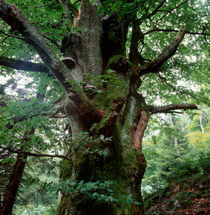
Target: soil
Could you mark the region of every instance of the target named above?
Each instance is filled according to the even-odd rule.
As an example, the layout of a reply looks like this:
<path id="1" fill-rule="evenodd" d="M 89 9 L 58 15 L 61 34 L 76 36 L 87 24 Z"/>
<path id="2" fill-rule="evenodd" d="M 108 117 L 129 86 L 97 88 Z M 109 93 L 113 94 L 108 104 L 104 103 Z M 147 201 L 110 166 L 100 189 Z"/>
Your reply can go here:
<path id="1" fill-rule="evenodd" d="M 145 200 L 145 205 L 146 215 L 206 215 L 210 214 L 210 175 L 206 175 L 204 176 L 197 176 L 188 178 L 184 180 L 174 182 L 166 187 L 164 191 L 159 195 L 147 197 Z"/>

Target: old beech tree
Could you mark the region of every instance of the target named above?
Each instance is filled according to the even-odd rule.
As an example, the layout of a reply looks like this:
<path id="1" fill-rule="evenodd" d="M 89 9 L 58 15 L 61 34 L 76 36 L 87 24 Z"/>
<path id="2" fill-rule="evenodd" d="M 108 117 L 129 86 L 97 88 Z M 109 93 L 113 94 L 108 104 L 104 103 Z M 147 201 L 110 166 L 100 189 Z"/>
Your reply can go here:
<path id="1" fill-rule="evenodd" d="M 90 182 L 99 181 L 103 182 L 110 181 L 115 182 L 109 186 L 113 191 L 115 199 L 105 201 L 80 193 L 74 193 L 63 190 L 62 197 L 57 209 L 57 215 L 112 215 L 121 214 L 144 215 L 144 210 L 141 193 L 141 183 L 146 167 L 146 163 L 142 150 L 142 140 L 150 115 L 161 113 L 172 113 L 179 109 L 197 109 L 196 105 L 188 103 L 190 96 L 183 96 L 189 92 L 176 86 L 179 80 L 187 81 L 195 79 L 195 67 L 186 65 L 195 62 L 181 56 L 187 55 L 185 50 L 189 51 L 189 55 L 197 48 L 197 57 L 201 53 L 201 49 L 208 37 L 205 19 L 205 11 L 199 9 L 201 1 L 181 0 L 177 1 L 157 0 L 137 1 L 125 0 L 114 1 L 108 0 L 99 0 L 91 1 L 87 0 L 75 1 L 64 0 L 50 1 L 38 1 L 33 5 L 27 1 L 22 9 L 20 1 L 14 1 L 15 6 L 8 3 L 4 0 L 0 0 L 1 36 L 1 48 L 0 65 L 9 68 L 47 74 L 49 78 L 56 80 L 61 85 L 60 100 L 56 104 L 59 108 L 51 117 L 67 117 L 69 123 L 68 130 L 73 140 L 77 140 L 78 135 L 86 134 L 100 141 L 90 141 L 84 147 L 77 143 L 78 147 L 74 150 L 69 146 L 64 155 L 60 155 L 64 160 L 61 166 L 60 175 L 61 181 Z M 0 214 L 4 215 L 11 214 L 15 199 L 24 169 L 27 156 L 34 155 L 33 150 L 26 150 L 23 145 L 18 151 L 10 147 L 10 151 L 18 154 L 12 173 L 5 192 Z M 4 51 L 5 38 L 11 38 L 5 47 L 7 47 L 15 41 L 28 45 L 30 51 L 41 58 L 42 64 L 27 61 L 15 55 L 7 55 Z M 55 6 L 62 16 L 54 18 L 55 24 L 44 20 L 48 15 L 53 16 L 51 9 Z M 28 116 L 19 116 L 14 119 L 12 124 L 7 123 L 7 130 L 12 129 L 16 124 L 25 120 Z M 24 132 L 24 141 L 29 141 L 37 128 L 31 128 Z M 161 101 L 161 86 L 165 104 L 161 106 L 156 106 L 152 103 L 150 98 L 157 97 L 157 101 Z M 37 92 L 37 100 L 45 103 L 44 93 Z M 95 143 L 99 151 L 108 150 L 107 156 L 97 155 Z M 121 201 L 122 196 L 131 196 L 131 201 Z M 37 14 L 25 13 L 35 7 Z M 59 37 L 51 33 L 61 28 Z M 50 117 L 46 110 L 43 110 L 42 117 Z M 169 99 L 179 97 L 181 91 L 183 102 L 178 103 L 181 99 Z M 47 26 L 48 32 L 44 32 L 40 26 Z M 40 12 L 44 7 L 46 14 Z M 197 44 L 192 48 L 192 42 Z M 39 19 L 43 19 L 43 23 L 40 23 Z M 178 102 L 172 105 L 172 101 Z M 0 106 L 6 106 L 5 102 Z M 45 91 L 49 90 L 46 85 Z M 36 117 L 35 113 L 31 118 Z"/>

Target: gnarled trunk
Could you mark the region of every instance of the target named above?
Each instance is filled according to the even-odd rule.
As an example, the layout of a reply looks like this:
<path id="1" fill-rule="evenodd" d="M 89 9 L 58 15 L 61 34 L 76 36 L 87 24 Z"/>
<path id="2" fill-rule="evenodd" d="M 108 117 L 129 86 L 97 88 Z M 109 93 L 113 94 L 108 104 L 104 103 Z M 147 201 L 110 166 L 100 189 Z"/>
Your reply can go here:
<path id="1" fill-rule="evenodd" d="M 71 70 L 78 81 L 84 81 L 88 84 L 91 84 L 91 80 L 85 80 L 86 75 L 90 74 L 92 78 L 96 75 L 105 74 L 108 67 L 115 70 L 114 78 L 118 81 L 109 80 L 102 90 L 103 92 L 95 96 L 93 102 L 98 108 L 102 118 L 100 121 L 90 125 L 84 118 L 80 117 L 79 111 L 72 100 L 68 95 L 65 101 L 65 111 L 70 121 L 72 139 L 76 139 L 80 132 L 88 132 L 94 138 L 100 138 L 102 134 L 103 138 L 112 137 L 112 140 L 108 143 L 100 142 L 99 150 L 108 149 L 109 155 L 105 157 L 101 156 L 97 156 L 93 153 L 86 153 L 86 149 L 82 148 L 78 142 L 78 149 L 73 152 L 70 148 L 69 156 L 71 153 L 72 163 L 64 161 L 61 167 L 61 180 L 92 182 L 100 181 L 101 183 L 111 180 L 115 185 L 110 185 L 117 202 L 101 201 L 84 194 L 64 192 L 57 210 L 57 215 L 76 215 L 80 214 L 85 215 L 108 215 L 125 214 L 140 215 L 144 214 L 141 192 L 141 181 L 146 167 L 146 163 L 141 150 L 141 140 L 147 121 L 147 112 L 144 110 L 146 106 L 143 98 L 135 91 L 139 85 L 138 81 L 134 81 L 130 76 L 129 71 L 131 64 L 124 56 L 125 48 L 126 24 L 120 23 L 116 15 L 112 16 L 105 20 L 100 20 L 95 6 L 93 6 L 87 1 L 83 1 L 81 7 L 79 16 L 75 19 L 75 26 L 82 29 L 81 34 L 73 33 L 69 34 L 64 38 L 62 50 L 65 57 L 70 57 L 74 59 L 76 64 Z M 94 151 L 96 147 L 91 144 L 86 145 L 89 151 Z M 131 196 L 132 200 L 130 202 L 126 200 L 127 196 Z M 111 32 L 114 36 L 110 36 Z"/>

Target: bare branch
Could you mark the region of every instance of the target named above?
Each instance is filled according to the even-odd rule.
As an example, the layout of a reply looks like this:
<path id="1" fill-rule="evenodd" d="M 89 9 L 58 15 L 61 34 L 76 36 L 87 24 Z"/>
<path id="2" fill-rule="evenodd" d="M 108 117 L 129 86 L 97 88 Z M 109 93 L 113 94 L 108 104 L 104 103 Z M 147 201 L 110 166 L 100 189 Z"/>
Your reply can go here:
<path id="1" fill-rule="evenodd" d="M 68 117 L 64 114 L 60 113 L 43 113 L 40 115 L 45 116 L 49 116 L 51 118 L 66 118 Z"/>
<path id="2" fill-rule="evenodd" d="M 47 36 L 45 35 L 44 34 L 44 38 L 48 40 L 57 47 L 60 48 L 60 45 L 54 40 L 53 40 Z"/>
<path id="3" fill-rule="evenodd" d="M 197 101 L 199 102 L 201 101 L 197 98 L 196 97 L 196 96 L 186 91 L 186 88 L 185 90 L 183 89 L 178 89 L 174 86 L 172 84 L 168 83 L 167 79 L 164 77 L 158 72 L 156 74 L 158 77 L 159 78 L 167 85 L 174 90 L 174 92 L 178 93 L 180 96 L 184 96 L 182 95 L 185 94 L 191 97 Z"/>
<path id="4" fill-rule="evenodd" d="M 29 114 L 24 115 L 20 116 L 17 116 L 11 119 L 13 122 L 13 123 L 12 125 L 9 121 L 7 125 L 6 124 L 7 129 L 12 129 L 16 123 L 24 121 L 28 119 L 31 119 L 40 115 L 43 116 L 48 116 L 50 118 L 66 118 L 67 116 L 65 114 L 57 113 L 58 112 L 54 113 L 43 113 L 39 111 L 40 112 L 31 115 Z M 47 109 L 46 108 L 42 108 L 44 109 L 40 111 L 47 111 Z M 4 104 L 1 105 L 1 102 L 0 105 L 3 106 Z M 50 109 L 49 107 L 48 111 Z"/>
<path id="5" fill-rule="evenodd" d="M 190 109 L 198 109 L 198 107 L 194 104 L 170 104 L 172 105 L 168 105 L 157 107 L 149 107 L 149 110 L 151 114 L 162 113 L 169 113 L 169 111 L 171 111 L 179 109 L 185 110 Z"/>
<path id="6" fill-rule="evenodd" d="M 36 8 L 47 7 L 49 5 L 47 4 L 43 4 L 45 5 L 40 5 L 34 7 Z"/>
<path id="7" fill-rule="evenodd" d="M 23 70 L 35 72 L 49 73 L 49 71 L 47 67 L 42 64 L 38 64 L 30 62 L 22 61 L 23 60 L 18 60 L 10 58 L 5 58 L 7 57 L 0 56 L 0 65 L 19 70 Z"/>
<path id="8" fill-rule="evenodd" d="M 162 65 L 162 64 L 175 54 L 175 53 L 177 49 L 184 37 L 186 31 L 186 27 L 183 25 L 172 42 L 167 46 L 164 49 L 156 58 L 149 63 L 145 64 L 143 67 L 139 67 L 134 69 L 133 74 L 136 76 L 141 76 L 148 73 L 156 73 L 158 70 Z"/>

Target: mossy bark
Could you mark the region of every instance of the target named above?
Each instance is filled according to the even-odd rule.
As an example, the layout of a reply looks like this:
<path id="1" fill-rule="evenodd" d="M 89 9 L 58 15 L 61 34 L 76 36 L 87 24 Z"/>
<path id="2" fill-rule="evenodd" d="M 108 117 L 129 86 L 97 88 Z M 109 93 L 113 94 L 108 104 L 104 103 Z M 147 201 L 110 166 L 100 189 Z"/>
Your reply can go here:
<path id="1" fill-rule="evenodd" d="M 61 176 L 62 180 L 80 181 L 91 182 L 99 181 L 103 182 L 108 180 L 112 181 L 116 184 L 111 187 L 115 197 L 120 202 L 114 203 L 99 201 L 85 195 L 76 193 L 64 193 L 57 211 L 57 215 L 87 215 L 91 214 L 122 215 L 144 215 L 143 203 L 141 193 L 141 182 L 146 166 L 146 162 L 142 153 L 141 150 L 135 148 L 134 137 L 139 120 L 141 117 L 141 110 L 145 109 L 145 103 L 143 98 L 137 93 L 135 91 L 134 87 L 131 87 L 124 91 L 122 98 L 120 93 L 113 99 L 104 117 L 100 122 L 93 125 L 91 131 L 91 135 L 99 138 L 101 134 L 106 137 L 112 137 L 112 140 L 107 144 L 101 142 L 99 147 L 101 150 L 108 148 L 110 153 L 108 157 L 99 156 L 95 156 L 95 154 L 86 152 L 86 148 L 79 147 L 72 156 L 72 163 L 64 161 L 61 167 Z M 121 201 L 122 196 L 128 196 L 129 194 L 132 198 L 132 202 Z M 110 125 L 111 112 L 117 112 Z M 87 144 L 88 151 L 94 150 L 93 146 Z M 109 94 L 106 100 L 110 99 Z M 117 106 L 116 101 L 120 101 Z M 125 82 L 126 86 L 129 83 Z"/>
<path id="2" fill-rule="evenodd" d="M 84 193 L 63 191 L 63 195 L 59 204 L 56 215 L 144 215 L 143 203 L 141 193 L 141 182 L 146 166 L 145 160 L 140 148 L 136 148 L 134 137 L 138 123 L 141 117 L 141 111 L 146 110 L 146 106 L 143 97 L 136 92 L 139 86 L 138 80 L 132 80 L 130 71 L 134 65 L 125 57 L 125 47 L 126 27 L 115 14 L 101 23 L 90 19 L 83 19 L 85 15 L 89 11 L 96 13 L 95 9 L 90 9 L 94 5 L 90 5 L 88 0 L 83 0 L 83 6 L 81 6 L 81 15 L 76 20 L 81 20 L 77 22 L 76 26 L 83 26 L 87 30 L 80 34 L 80 42 L 76 48 L 72 44 L 72 36 L 67 36 L 63 42 L 63 49 L 64 55 L 77 58 L 76 66 L 73 70 L 77 76 L 77 80 L 85 80 L 86 71 L 92 63 L 88 57 L 89 52 L 85 52 L 87 56 L 83 59 L 81 52 L 86 45 L 93 55 L 95 47 L 100 47 L 101 51 L 97 49 L 96 59 L 102 58 L 97 63 L 97 68 L 102 68 L 102 71 L 94 67 L 94 71 L 88 71 L 97 76 L 98 72 L 104 76 L 107 76 L 106 85 L 101 88 L 101 92 L 95 96 L 93 103 L 100 114 L 101 119 L 90 126 L 87 123 L 86 119 L 81 117 L 77 108 L 71 99 L 66 101 L 65 110 L 70 122 L 72 138 L 76 140 L 77 136 L 80 132 L 88 132 L 94 139 L 98 139 L 100 142 L 90 142 L 84 145 L 76 143 L 76 149 L 70 151 L 72 162 L 62 162 L 60 174 L 62 182 L 68 180 L 77 182 L 84 181 L 84 183 L 100 181 L 101 182 L 112 181 L 110 188 L 115 201 L 107 201 L 94 198 Z M 90 42 L 86 41 L 88 32 L 98 38 Z M 108 150 L 108 155 L 104 156 L 99 154 L 98 151 Z M 110 37 L 110 31 L 114 35 L 118 35 L 118 37 Z M 107 142 L 103 140 L 107 138 L 112 138 Z M 91 192 L 96 192 L 99 190 L 94 190 Z M 81 22 L 90 22 L 85 24 Z M 109 193 L 105 192 L 108 197 Z M 93 33 L 97 30 L 97 33 Z"/>

